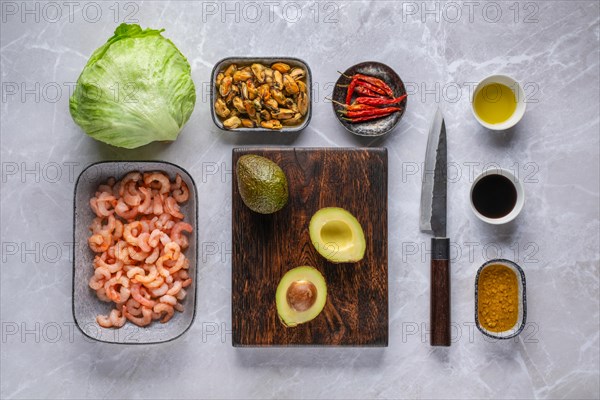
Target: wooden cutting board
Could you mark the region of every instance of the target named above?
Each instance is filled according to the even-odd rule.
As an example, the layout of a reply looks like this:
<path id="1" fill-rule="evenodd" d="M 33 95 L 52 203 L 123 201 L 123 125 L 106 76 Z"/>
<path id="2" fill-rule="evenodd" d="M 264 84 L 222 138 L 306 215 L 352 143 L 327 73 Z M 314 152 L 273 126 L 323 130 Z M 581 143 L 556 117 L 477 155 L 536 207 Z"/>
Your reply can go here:
<path id="1" fill-rule="evenodd" d="M 387 199 L 387 149 L 305 148 L 235 148 L 232 155 L 233 177 L 232 204 L 232 312 L 233 346 L 341 345 L 354 346 L 388 346 Z M 319 255 L 311 243 L 308 230 L 311 216 L 322 207 L 341 207 L 352 213 L 362 225 L 366 240 L 366 251 L 363 260 L 354 264 L 332 264 Z M 321 314 L 313 320 L 293 328 L 286 328 L 278 319 L 275 301 L 276 288 L 285 271 L 303 265 L 316 267 L 325 277 L 328 290 L 327 304 Z M 271 215 L 260 215 L 247 208 L 240 197 L 237 185 L 236 166 L 238 158 L 245 154 L 257 154 L 276 162 L 287 175 L 289 187 L 289 202 L 283 209 Z"/>

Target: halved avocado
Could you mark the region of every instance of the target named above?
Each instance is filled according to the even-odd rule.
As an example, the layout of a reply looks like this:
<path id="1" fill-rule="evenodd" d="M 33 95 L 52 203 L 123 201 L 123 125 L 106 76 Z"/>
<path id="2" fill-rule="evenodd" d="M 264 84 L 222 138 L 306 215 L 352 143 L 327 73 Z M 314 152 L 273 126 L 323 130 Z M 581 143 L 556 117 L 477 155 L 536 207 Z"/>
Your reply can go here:
<path id="1" fill-rule="evenodd" d="M 277 288 L 276 295 L 276 305 L 279 318 L 282 323 L 288 327 L 293 327 L 312 320 L 318 316 L 324 308 L 327 297 L 327 288 L 325 280 L 321 273 L 315 268 L 308 266 L 301 266 L 288 271 L 282 278 Z"/>
<path id="2" fill-rule="evenodd" d="M 328 260 L 334 263 L 348 263 L 360 261 L 364 256 L 366 245 L 364 233 L 362 227 L 356 218 L 351 213 L 341 208 L 331 207 L 321 209 L 315 213 L 311 219 L 309 226 L 309 232 L 311 241 L 319 253 Z"/>

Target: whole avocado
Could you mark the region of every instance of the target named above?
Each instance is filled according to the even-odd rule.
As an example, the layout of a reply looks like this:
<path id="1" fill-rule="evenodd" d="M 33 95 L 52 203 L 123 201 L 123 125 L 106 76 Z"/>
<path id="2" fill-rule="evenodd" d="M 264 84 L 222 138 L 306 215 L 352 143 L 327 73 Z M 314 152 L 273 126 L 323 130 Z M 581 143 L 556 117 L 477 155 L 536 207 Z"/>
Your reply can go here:
<path id="1" fill-rule="evenodd" d="M 288 184 L 286 176 L 282 169 L 274 162 L 264 157 L 252 154 L 248 154 L 240 157 L 237 162 L 237 175 L 238 189 L 244 203 L 253 211 L 262 214 L 270 214 L 278 211 L 286 205 L 288 200 Z"/>

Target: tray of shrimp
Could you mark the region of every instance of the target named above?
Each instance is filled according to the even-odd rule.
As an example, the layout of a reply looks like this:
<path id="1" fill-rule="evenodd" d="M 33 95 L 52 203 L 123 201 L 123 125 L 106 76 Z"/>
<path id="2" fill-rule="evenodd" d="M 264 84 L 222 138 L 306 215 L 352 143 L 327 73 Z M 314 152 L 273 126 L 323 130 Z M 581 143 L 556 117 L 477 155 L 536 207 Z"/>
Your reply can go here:
<path id="1" fill-rule="evenodd" d="M 82 333 L 95 340 L 112 343 L 143 344 L 166 342 L 179 337 L 189 329 L 195 317 L 196 295 L 197 233 L 197 191 L 192 177 L 183 169 L 175 164 L 159 161 L 139 161 L 127 162 L 110 161 L 91 164 L 79 176 L 75 186 L 74 203 L 73 290 L 72 303 L 74 320 Z"/>

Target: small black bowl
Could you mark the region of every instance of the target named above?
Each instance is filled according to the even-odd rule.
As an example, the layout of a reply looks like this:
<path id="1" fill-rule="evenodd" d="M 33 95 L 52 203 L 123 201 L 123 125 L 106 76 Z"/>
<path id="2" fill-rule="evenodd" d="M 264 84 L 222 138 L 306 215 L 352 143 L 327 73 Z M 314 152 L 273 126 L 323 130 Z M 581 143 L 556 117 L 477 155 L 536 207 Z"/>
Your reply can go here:
<path id="1" fill-rule="evenodd" d="M 357 73 L 372 76 L 380 79 L 387 83 L 393 91 L 396 98 L 407 93 L 404 84 L 396 72 L 386 65 L 378 62 L 369 61 L 357 64 L 347 69 L 338 79 L 332 95 L 333 100 L 345 104 L 347 91 L 347 87 L 341 87 L 338 85 L 348 85 L 351 79 L 345 76 L 352 76 Z M 339 112 L 345 108 L 332 102 L 334 113 L 341 125 L 347 130 L 355 135 L 368 137 L 381 136 L 389 132 L 398 124 L 405 112 L 407 103 L 407 97 L 398 104 L 392 106 L 399 106 L 402 110 L 383 118 L 357 123 L 352 123 L 343 119 Z M 353 98 L 357 97 L 356 93 Z"/>

